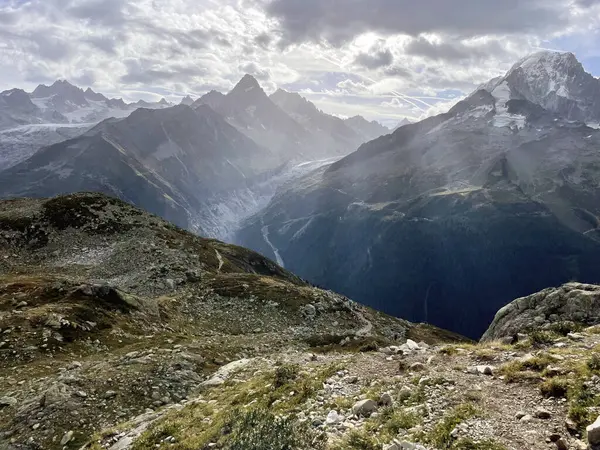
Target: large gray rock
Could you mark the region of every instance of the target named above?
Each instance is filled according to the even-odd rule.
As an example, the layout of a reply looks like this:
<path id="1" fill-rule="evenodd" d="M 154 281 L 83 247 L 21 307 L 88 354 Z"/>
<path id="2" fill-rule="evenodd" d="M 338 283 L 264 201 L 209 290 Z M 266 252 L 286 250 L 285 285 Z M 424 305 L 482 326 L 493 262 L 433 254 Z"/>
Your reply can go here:
<path id="1" fill-rule="evenodd" d="M 600 323 L 600 286 L 577 283 L 568 283 L 558 288 L 549 288 L 528 296 L 517 299 L 499 310 L 490 326 L 483 336 L 482 341 L 496 340 L 511 336 L 528 329 L 541 328 L 551 323 L 568 321 L 588 325 L 594 325 Z"/>
<path id="2" fill-rule="evenodd" d="M 366 399 L 358 402 L 354 405 L 352 409 L 354 414 L 358 416 L 369 417 L 372 413 L 376 411 L 377 407 L 377 403 L 370 399 Z"/>

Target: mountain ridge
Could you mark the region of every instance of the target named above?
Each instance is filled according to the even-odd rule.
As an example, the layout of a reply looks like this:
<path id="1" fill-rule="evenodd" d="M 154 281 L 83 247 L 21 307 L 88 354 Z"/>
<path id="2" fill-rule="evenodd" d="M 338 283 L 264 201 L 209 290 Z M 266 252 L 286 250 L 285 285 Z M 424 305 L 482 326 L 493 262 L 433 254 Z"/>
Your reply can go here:
<path id="1" fill-rule="evenodd" d="M 418 321 L 428 321 L 476 339 L 500 307 L 517 297 L 572 280 L 594 283 L 600 275 L 598 225 L 600 194 L 599 158 L 595 149 L 600 143 L 600 133 L 583 122 L 573 122 L 573 109 L 565 110 L 542 95 L 537 97 L 539 104 L 515 94 L 518 84 L 510 84 L 514 73 L 524 76 L 521 69 L 513 69 L 506 77 L 494 81 L 489 89 L 480 89 L 444 113 L 400 128 L 389 134 L 362 145 L 357 151 L 324 168 L 287 185 L 262 213 L 248 220 L 235 241 L 271 256 L 275 247 L 288 268 L 315 283 L 329 287 L 389 313 Z M 567 76 L 555 75 L 569 83 L 579 76 L 569 66 L 559 65 Z M 534 266 L 537 260 L 553 261 L 545 271 Z M 270 245 L 265 244 L 261 228 L 268 227 Z M 544 75 L 541 85 L 555 78 Z M 469 305 L 464 311 L 456 305 Z"/>

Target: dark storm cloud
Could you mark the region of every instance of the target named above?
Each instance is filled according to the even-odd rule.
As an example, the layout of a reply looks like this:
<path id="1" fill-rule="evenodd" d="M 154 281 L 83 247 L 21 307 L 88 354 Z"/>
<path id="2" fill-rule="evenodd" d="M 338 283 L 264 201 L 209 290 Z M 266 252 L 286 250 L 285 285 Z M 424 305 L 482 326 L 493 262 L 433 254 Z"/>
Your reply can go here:
<path id="1" fill-rule="evenodd" d="M 386 34 L 405 34 L 415 36 L 429 32 L 437 32 L 467 37 L 500 33 L 522 33 L 548 30 L 565 25 L 568 21 L 568 11 L 563 2 L 558 0 L 454 0 L 421 0 L 417 2 L 409 0 L 312 0 L 274 0 L 265 7 L 268 14 L 278 19 L 289 42 L 315 41 L 325 39 L 336 45 L 340 45 L 358 35 L 368 31 L 374 31 Z M 584 3 L 597 0 L 578 0 Z"/>
<path id="2" fill-rule="evenodd" d="M 393 61 L 393 56 L 390 49 L 376 51 L 364 53 L 360 53 L 355 59 L 355 63 L 369 69 L 377 69 L 377 68 L 391 65 Z"/>

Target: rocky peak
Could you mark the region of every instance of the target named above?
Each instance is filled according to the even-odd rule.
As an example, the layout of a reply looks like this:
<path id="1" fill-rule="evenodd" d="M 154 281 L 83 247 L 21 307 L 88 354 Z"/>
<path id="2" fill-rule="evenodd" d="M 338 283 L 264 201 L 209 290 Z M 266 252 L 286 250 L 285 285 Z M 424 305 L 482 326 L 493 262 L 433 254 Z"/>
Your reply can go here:
<path id="1" fill-rule="evenodd" d="M 103 94 L 95 92 L 89 86 L 84 93 L 85 97 L 90 100 L 97 101 L 104 101 L 108 100 Z"/>
<path id="2" fill-rule="evenodd" d="M 89 106 L 84 91 L 65 80 L 58 80 L 50 86 L 40 85 L 35 89 L 31 95 L 32 98 L 51 98 L 51 104 L 47 104 L 62 113 L 73 111 L 79 107 Z"/>
<path id="3" fill-rule="evenodd" d="M 528 56 L 520 60 L 509 70 L 505 76 L 496 78 L 480 87 L 489 91 L 502 103 L 512 99 L 529 101 L 551 112 L 559 114 L 566 119 L 597 123 L 600 121 L 600 81 L 585 71 L 582 65 L 572 53 L 563 53 L 547 51 L 543 51 Z"/>
<path id="4" fill-rule="evenodd" d="M 0 106 L 4 106 L 20 112 L 32 112 L 36 110 L 36 106 L 32 103 L 28 94 L 24 91 L 20 89 L 13 89 L 0 93 Z"/>
<path id="5" fill-rule="evenodd" d="M 257 81 L 253 76 L 246 74 L 229 93 L 227 97 L 234 98 L 241 103 L 254 103 L 258 101 L 263 101 L 268 98 L 266 94 Z"/>
<path id="6" fill-rule="evenodd" d="M 183 97 L 180 103 L 184 105 L 191 106 L 194 102 L 194 101 L 191 96 L 187 95 L 184 97 Z"/>
<path id="7" fill-rule="evenodd" d="M 279 89 L 269 97 L 273 102 L 284 110 L 289 112 L 293 111 L 295 114 L 299 114 L 305 116 L 314 116 L 320 114 L 320 112 L 314 104 L 303 97 L 299 94 L 286 91 L 282 89 Z"/>
<path id="8" fill-rule="evenodd" d="M 390 132 L 388 128 L 375 121 L 368 121 L 362 115 L 357 115 L 344 120 L 344 122 L 350 127 L 356 131 L 362 134 L 367 140 L 371 140 L 381 136 Z"/>
<path id="9" fill-rule="evenodd" d="M 211 91 L 207 93 L 198 99 L 192 104 L 192 108 L 196 108 L 202 105 L 207 105 L 214 109 L 215 109 L 220 105 L 223 100 L 225 96 L 220 92 L 215 90 L 211 90 Z"/>

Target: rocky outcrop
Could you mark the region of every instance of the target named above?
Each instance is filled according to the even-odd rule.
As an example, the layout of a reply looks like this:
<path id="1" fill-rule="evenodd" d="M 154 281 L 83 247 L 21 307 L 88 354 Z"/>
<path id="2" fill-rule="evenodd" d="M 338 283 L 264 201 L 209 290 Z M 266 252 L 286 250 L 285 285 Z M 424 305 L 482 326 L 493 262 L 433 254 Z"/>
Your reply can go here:
<path id="1" fill-rule="evenodd" d="M 487 341 L 514 336 L 518 333 L 529 331 L 534 329 L 547 327 L 551 324 L 563 322 L 573 322 L 577 324 L 592 325 L 600 323 L 600 286 L 580 283 L 568 283 L 560 287 L 546 289 L 532 295 L 520 298 L 515 300 L 499 310 L 490 326 L 483 336 L 481 341 Z"/>

